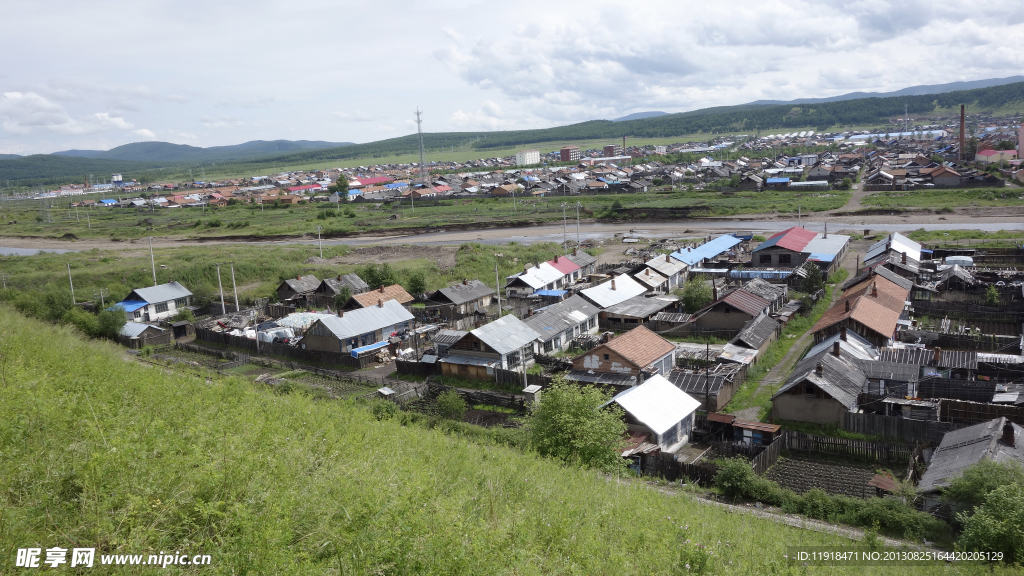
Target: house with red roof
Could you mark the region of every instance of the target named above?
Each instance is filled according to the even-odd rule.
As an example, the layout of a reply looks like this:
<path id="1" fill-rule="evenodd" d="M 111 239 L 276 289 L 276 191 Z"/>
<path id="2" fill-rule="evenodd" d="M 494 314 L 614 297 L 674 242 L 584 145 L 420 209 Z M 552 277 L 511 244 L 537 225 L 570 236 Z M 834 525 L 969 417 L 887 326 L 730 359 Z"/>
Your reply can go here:
<path id="1" fill-rule="evenodd" d="M 1009 161 L 1017 158 L 1017 152 L 1014 150 L 981 150 L 976 153 L 975 161 L 979 163 L 986 164 L 997 163 L 1003 161 Z"/>
<path id="2" fill-rule="evenodd" d="M 564 275 L 560 285 L 565 286 L 571 284 L 581 279 L 582 274 L 580 266 L 564 256 L 557 256 L 553 259 L 546 262 Z"/>
<path id="3" fill-rule="evenodd" d="M 751 265 L 761 267 L 796 268 L 807 262 L 813 262 L 823 270 L 830 273 L 838 268 L 849 244 L 849 236 L 834 234 L 814 232 L 801 227 L 793 227 L 772 236 L 753 250 Z"/>

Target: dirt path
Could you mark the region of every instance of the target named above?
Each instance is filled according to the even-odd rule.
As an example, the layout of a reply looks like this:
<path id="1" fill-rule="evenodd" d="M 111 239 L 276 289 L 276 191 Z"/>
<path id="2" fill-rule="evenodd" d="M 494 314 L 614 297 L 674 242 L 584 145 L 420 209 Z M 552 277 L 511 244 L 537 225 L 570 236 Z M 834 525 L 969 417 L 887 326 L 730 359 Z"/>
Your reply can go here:
<path id="1" fill-rule="evenodd" d="M 853 185 L 853 188 L 850 190 L 851 194 L 851 198 L 842 208 L 835 212 L 850 212 L 862 209 L 863 207 L 863 200 L 872 194 L 872 192 L 864 191 L 865 183 L 862 181 Z"/>

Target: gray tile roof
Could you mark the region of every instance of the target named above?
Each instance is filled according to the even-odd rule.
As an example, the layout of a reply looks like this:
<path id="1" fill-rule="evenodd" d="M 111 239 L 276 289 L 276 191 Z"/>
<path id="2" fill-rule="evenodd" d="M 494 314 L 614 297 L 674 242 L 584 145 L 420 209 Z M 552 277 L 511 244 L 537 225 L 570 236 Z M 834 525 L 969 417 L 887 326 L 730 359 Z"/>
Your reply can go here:
<path id="1" fill-rule="evenodd" d="M 475 280 L 469 280 L 464 284 L 460 283 L 438 290 L 431 296 L 431 300 L 441 302 L 450 302 L 457 305 L 492 296 L 495 292 L 486 284 L 481 281 Z"/>
<path id="2" fill-rule="evenodd" d="M 847 358 L 837 358 L 829 352 L 823 352 L 814 357 L 808 357 L 799 362 L 784 386 L 780 388 L 773 398 L 786 393 L 795 386 L 807 381 L 820 388 L 827 394 L 849 409 L 854 409 L 857 405 L 858 396 L 868 382 L 867 378 L 854 361 Z M 817 374 L 817 367 L 820 363 L 822 367 L 822 374 Z"/>
<path id="3" fill-rule="evenodd" d="M 582 268 L 595 263 L 598 259 L 582 250 L 578 250 L 575 255 L 571 253 L 564 256 L 569 260 Z"/>
<path id="4" fill-rule="evenodd" d="M 433 336 L 432 341 L 438 345 L 450 346 L 465 336 L 469 332 L 449 329 L 441 329 Z"/>
<path id="5" fill-rule="evenodd" d="M 320 280 L 313 275 L 309 275 L 296 278 L 285 279 L 283 283 L 287 285 L 293 292 L 300 294 L 304 294 L 312 292 L 320 285 Z"/>
<path id="6" fill-rule="evenodd" d="M 745 346 L 752 349 L 760 349 L 762 345 L 766 342 L 778 331 L 780 324 L 775 320 L 765 315 L 760 315 L 748 321 L 737 335 L 732 341 L 732 343 Z"/>
<path id="7" fill-rule="evenodd" d="M 161 332 L 165 330 L 157 326 L 143 323 L 131 322 L 126 322 L 119 332 L 120 335 L 130 338 L 134 338 L 140 335 L 148 328 L 153 328 Z"/>
<path id="8" fill-rule="evenodd" d="M 598 314 L 599 309 L 584 298 L 575 295 L 565 300 L 550 306 L 538 313 L 523 320 L 525 324 L 538 333 L 542 342 L 549 340 L 560 333 L 577 325 Z"/>
<path id="9" fill-rule="evenodd" d="M 962 474 L 965 469 L 986 457 L 998 462 L 1016 461 L 1024 464 L 1024 429 L 1012 423 L 1015 439 L 1014 446 L 1010 446 L 1000 440 L 1005 422 L 1005 418 L 999 418 L 987 422 L 948 432 L 944 435 L 939 447 L 935 450 L 928 468 L 920 480 L 918 487 L 919 492 L 932 492 L 948 486 L 951 481 Z"/>
<path id="10" fill-rule="evenodd" d="M 526 346 L 531 346 L 533 341 L 540 337 L 538 333 L 513 315 L 506 315 L 470 332 L 500 354 L 508 354 Z"/>
<path id="11" fill-rule="evenodd" d="M 347 286 L 353 294 L 365 292 L 369 289 L 368 285 L 355 273 L 351 273 L 337 277 L 332 277 L 324 279 L 321 287 L 327 288 L 332 294 L 338 294 L 343 286 Z"/>
<path id="12" fill-rule="evenodd" d="M 193 294 L 176 280 L 168 283 L 145 288 L 140 288 L 133 290 L 125 300 L 141 300 L 150 303 L 158 303 L 170 301 L 179 298 L 187 297 Z M 133 293 L 138 298 L 132 298 Z"/>
<path id="13" fill-rule="evenodd" d="M 717 394 L 720 390 L 722 386 L 728 379 L 725 375 L 713 374 L 706 375 L 703 373 L 672 370 L 666 378 L 672 383 L 698 400 L 703 401 L 705 392 L 711 395 Z"/>
<path id="14" fill-rule="evenodd" d="M 605 312 L 612 315 L 633 317 L 638 318 L 646 318 L 663 310 L 671 306 L 676 303 L 675 301 L 653 297 L 651 299 L 641 295 L 633 297 L 607 308 Z"/>

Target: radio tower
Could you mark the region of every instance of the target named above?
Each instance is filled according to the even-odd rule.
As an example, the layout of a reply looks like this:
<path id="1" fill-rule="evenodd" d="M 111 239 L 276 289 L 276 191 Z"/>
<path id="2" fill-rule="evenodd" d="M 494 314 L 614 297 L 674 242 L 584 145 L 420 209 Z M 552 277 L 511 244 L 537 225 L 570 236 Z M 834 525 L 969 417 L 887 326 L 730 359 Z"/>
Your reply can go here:
<path id="1" fill-rule="evenodd" d="M 425 165 L 425 159 L 422 134 L 421 125 L 421 111 L 417 108 L 415 112 L 416 118 L 419 148 L 420 177 L 422 187 L 427 187 L 427 177 Z M 414 203 L 412 191 L 410 189 L 410 202 L 411 200 L 413 211 L 414 209 Z"/>

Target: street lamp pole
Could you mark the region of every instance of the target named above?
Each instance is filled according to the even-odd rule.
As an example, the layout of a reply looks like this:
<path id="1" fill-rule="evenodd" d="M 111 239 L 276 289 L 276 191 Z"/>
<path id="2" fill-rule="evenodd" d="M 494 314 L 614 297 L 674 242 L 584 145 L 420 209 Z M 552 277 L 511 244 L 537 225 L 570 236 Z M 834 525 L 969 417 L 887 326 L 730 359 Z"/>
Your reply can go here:
<path id="1" fill-rule="evenodd" d="M 322 246 L 321 234 L 322 226 L 317 226 L 318 241 L 319 247 L 320 258 L 322 261 L 323 257 Z"/>

